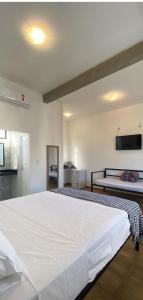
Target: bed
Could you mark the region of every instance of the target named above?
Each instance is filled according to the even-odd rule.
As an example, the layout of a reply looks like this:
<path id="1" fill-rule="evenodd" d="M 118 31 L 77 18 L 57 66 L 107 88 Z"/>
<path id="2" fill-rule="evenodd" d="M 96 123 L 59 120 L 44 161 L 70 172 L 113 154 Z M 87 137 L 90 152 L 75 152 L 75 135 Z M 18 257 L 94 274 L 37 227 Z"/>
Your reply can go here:
<path id="1" fill-rule="evenodd" d="M 0 231 L 8 238 L 15 250 L 21 262 L 22 270 L 22 276 L 20 281 L 11 276 L 11 277 L 0 280 L 0 300 L 6 300 L 74 300 L 87 285 L 94 280 L 97 275 L 111 260 L 130 235 L 130 227 L 128 215 L 125 211 L 115 208 L 109 207 L 96 203 L 86 201 L 65 195 L 49 192 L 44 192 L 5 201 L 0 203 Z"/>
<path id="2" fill-rule="evenodd" d="M 57 180 L 58 176 L 58 170 L 57 165 L 51 165 L 49 168 L 49 178 L 52 179 Z"/>

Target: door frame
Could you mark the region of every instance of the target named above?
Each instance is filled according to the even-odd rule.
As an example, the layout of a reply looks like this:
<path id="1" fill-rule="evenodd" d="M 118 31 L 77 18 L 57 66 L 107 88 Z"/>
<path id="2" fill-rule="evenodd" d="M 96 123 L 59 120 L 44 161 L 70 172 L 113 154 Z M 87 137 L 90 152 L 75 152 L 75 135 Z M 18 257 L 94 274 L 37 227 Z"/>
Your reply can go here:
<path id="1" fill-rule="evenodd" d="M 57 169 L 58 181 L 57 179 L 58 186 L 59 188 L 59 146 L 51 145 L 46 145 L 46 159 L 47 163 L 46 166 L 47 164 L 46 178 L 47 182 L 46 180 L 46 187 L 48 191 L 49 189 L 48 190 L 49 186 L 48 188 L 49 175 L 49 149 L 50 147 L 58 149 L 57 150 Z"/>
<path id="2" fill-rule="evenodd" d="M 20 189 L 21 196 L 27 195 L 28 194 L 30 190 L 29 183 L 30 161 L 30 137 L 28 133 L 20 133 L 19 140 L 19 153 L 18 164 L 19 174 L 21 174 L 19 179 L 20 179 Z M 27 163 L 26 172 L 26 181 L 24 181 L 25 177 L 24 179 L 25 173 L 24 175 L 25 170 L 24 163 L 23 146 L 23 138 L 26 138 L 26 159 Z M 24 146 L 25 148 L 25 145 Z"/>

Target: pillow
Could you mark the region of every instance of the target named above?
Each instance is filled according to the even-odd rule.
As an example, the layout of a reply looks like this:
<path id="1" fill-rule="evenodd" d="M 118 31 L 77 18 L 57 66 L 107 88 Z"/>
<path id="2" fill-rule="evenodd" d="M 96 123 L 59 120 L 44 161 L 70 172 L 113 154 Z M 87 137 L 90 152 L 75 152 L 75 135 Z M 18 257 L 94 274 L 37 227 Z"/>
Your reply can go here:
<path id="1" fill-rule="evenodd" d="M 18 275 L 18 273 L 20 278 L 22 271 L 20 264 L 20 262 L 16 253 L 16 252 L 11 244 L 8 240 L 2 233 L 0 230 L 0 279 L 16 274 Z"/>
<path id="2" fill-rule="evenodd" d="M 137 182 L 139 178 L 139 175 L 137 171 L 132 171 L 130 172 L 129 181 L 132 182 Z"/>
<path id="3" fill-rule="evenodd" d="M 129 181 L 130 173 L 132 172 L 128 171 L 124 171 L 120 177 L 121 180 L 124 181 Z"/>

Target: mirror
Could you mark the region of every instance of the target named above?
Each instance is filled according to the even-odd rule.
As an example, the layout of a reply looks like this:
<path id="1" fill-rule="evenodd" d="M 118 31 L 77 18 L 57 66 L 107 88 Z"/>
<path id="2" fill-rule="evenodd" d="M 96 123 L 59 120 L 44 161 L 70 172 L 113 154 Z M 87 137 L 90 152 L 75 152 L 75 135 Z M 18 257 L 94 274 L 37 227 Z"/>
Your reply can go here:
<path id="1" fill-rule="evenodd" d="M 51 190 L 58 187 L 59 175 L 59 147 L 57 146 L 52 146 L 48 145 L 47 148 L 47 190 Z"/>
<path id="2" fill-rule="evenodd" d="M 0 143 L 0 166 L 4 166 L 4 144 L 2 143 Z"/>

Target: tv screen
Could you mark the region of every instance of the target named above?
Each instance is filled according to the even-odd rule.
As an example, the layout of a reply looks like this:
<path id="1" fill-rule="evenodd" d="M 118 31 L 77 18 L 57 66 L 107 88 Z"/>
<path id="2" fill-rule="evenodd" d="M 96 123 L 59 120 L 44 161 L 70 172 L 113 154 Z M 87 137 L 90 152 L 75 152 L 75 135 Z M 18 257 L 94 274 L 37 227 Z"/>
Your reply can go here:
<path id="1" fill-rule="evenodd" d="M 116 139 L 116 150 L 138 150 L 142 148 L 142 138 L 141 134 L 136 134 L 138 135 L 133 135 L 121 136 L 117 136 Z"/>

